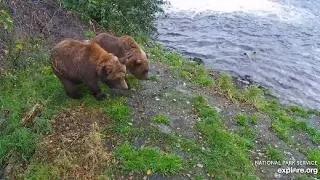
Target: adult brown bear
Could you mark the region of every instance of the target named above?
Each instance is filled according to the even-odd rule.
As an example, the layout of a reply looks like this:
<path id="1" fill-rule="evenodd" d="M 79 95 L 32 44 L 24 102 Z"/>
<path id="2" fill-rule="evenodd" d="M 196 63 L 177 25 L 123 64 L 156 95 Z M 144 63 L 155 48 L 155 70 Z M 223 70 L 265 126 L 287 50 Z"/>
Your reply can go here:
<path id="1" fill-rule="evenodd" d="M 100 45 L 102 48 L 118 57 L 121 63 L 125 64 L 127 68 L 128 71 L 137 78 L 142 80 L 149 79 L 149 61 L 146 53 L 143 51 L 132 37 L 127 35 L 119 37 L 106 33 L 101 33 L 91 40 L 91 42 L 94 42 Z"/>
<path id="2" fill-rule="evenodd" d="M 61 82 L 64 86 L 66 92 L 70 97 L 75 98 L 81 98 L 81 95 L 77 89 L 77 84 L 85 83 L 94 96 L 99 100 L 103 100 L 106 95 L 101 90 L 99 84 L 99 80 L 106 82 L 113 85 L 117 88 L 124 89 L 129 89 L 125 80 L 126 72 L 126 67 L 119 61 L 117 57 L 101 48 L 100 46 L 95 43 L 79 41 L 71 39 L 66 39 L 59 43 L 52 49 L 51 54 L 51 66 L 55 75 L 59 78 Z"/>

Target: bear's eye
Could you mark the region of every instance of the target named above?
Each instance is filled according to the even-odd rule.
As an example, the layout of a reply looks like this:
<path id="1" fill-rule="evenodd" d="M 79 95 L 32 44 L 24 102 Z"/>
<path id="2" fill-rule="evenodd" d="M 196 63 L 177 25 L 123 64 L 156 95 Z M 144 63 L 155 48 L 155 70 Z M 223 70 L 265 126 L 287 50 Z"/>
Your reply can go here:
<path id="1" fill-rule="evenodd" d="M 148 70 L 144 70 L 143 73 L 143 74 L 147 74 L 148 72 Z"/>

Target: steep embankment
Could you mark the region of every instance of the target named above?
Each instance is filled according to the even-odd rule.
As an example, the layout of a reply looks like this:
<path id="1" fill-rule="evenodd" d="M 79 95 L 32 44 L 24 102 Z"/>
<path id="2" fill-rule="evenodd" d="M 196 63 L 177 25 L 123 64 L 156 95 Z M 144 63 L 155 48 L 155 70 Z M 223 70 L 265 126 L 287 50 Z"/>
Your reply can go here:
<path id="1" fill-rule="evenodd" d="M 319 161 L 320 131 L 311 127 L 309 122 L 319 122 L 319 114 L 314 111 L 307 111 L 297 107 L 283 107 L 275 100 L 271 102 L 264 99 L 263 93 L 260 89 L 253 87 L 240 91 L 235 87 L 231 77 L 206 70 L 203 66 L 188 61 L 179 54 L 167 52 L 161 47 L 151 42 L 139 41 L 143 47 L 151 56 L 151 65 L 152 81 L 142 81 L 129 77 L 129 83 L 132 88 L 127 91 L 111 90 L 104 87 L 110 96 L 104 102 L 96 101 L 87 91 L 86 87 L 81 87 L 85 97 L 80 100 L 72 100 L 66 96 L 60 83 L 53 74 L 48 63 L 50 46 L 63 38 L 86 38 L 84 34 L 92 34 L 93 29 L 55 4 L 44 2 L 35 4 L 13 0 L 13 4 L 20 2 L 19 6 L 13 6 L 15 12 L 25 13 L 32 21 L 24 20 L 25 24 L 16 25 L 19 30 L 37 23 L 43 31 L 38 32 L 38 28 L 29 28 L 29 33 L 17 42 L 19 49 L 18 54 L 12 54 L 9 58 L 13 57 L 17 66 L 0 77 L 1 88 L 0 100 L 1 108 L 0 159 L 4 174 L 10 179 L 24 178 L 35 179 L 104 179 L 176 179 L 253 179 L 257 177 L 264 179 L 298 177 L 304 174 L 278 174 L 277 169 L 286 165 L 255 165 L 256 160 L 315 160 Z M 42 14 L 49 18 L 41 19 Z M 22 20 L 17 16 L 17 22 Z M 307 174 L 311 177 L 316 175 Z M 37 16 L 33 16 L 35 11 Z"/>

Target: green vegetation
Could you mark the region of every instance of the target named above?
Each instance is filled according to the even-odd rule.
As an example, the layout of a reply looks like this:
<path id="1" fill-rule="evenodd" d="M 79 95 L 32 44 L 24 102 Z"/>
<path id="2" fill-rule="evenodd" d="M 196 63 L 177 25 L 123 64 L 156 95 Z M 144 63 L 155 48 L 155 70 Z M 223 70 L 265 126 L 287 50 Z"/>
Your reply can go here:
<path id="1" fill-rule="evenodd" d="M 267 149 L 266 154 L 268 156 L 269 160 L 276 161 L 281 161 L 285 160 L 285 157 L 283 153 L 278 150 L 274 147 L 270 145 L 269 145 Z"/>
<path id="2" fill-rule="evenodd" d="M 161 5 L 165 2 L 162 0 L 132 0 L 134 1 L 112 0 L 105 1 L 97 0 L 83 1 L 65 0 L 61 0 L 62 4 L 68 9 L 72 10 L 80 14 L 83 19 L 88 21 L 93 20 L 97 22 L 108 30 L 117 34 L 128 34 L 132 35 L 143 34 L 148 34 L 153 32 L 154 28 L 153 24 L 157 13 L 162 12 Z"/>
<path id="3" fill-rule="evenodd" d="M 32 168 L 29 172 L 29 177 L 26 179 L 33 180 L 37 180 L 42 179 L 44 180 L 55 179 L 59 178 L 58 174 L 55 169 L 51 166 L 46 164 L 38 164 L 33 167 Z"/>
<path id="4" fill-rule="evenodd" d="M 120 161 L 124 170 L 130 172 L 135 172 L 143 174 L 146 174 L 148 170 L 150 170 L 155 173 L 159 173 L 165 175 L 170 175 L 179 173 L 180 170 L 182 170 L 182 159 L 175 155 L 168 153 L 160 152 L 154 148 L 147 148 L 135 149 L 127 143 L 118 148 L 116 152 L 116 156 Z"/>
<path id="5" fill-rule="evenodd" d="M 309 161 L 316 161 L 317 163 L 316 167 L 313 168 L 318 168 L 319 171 L 320 167 L 320 162 L 319 164 L 320 160 L 320 150 L 318 149 L 316 150 L 312 150 L 308 152 L 307 157 Z M 317 177 L 320 178 L 320 174 L 318 172 Z"/>
<path id="6" fill-rule="evenodd" d="M 11 16 L 6 12 L 8 11 L 2 10 L 0 12 L 0 27 L 5 29 L 6 30 L 12 31 L 13 29 L 13 20 Z"/>
<path id="7" fill-rule="evenodd" d="M 2 166 L 5 158 L 9 158 L 10 155 L 15 154 L 27 160 L 33 155 L 38 134 L 51 132 L 51 128 L 48 120 L 57 112 L 71 104 L 74 101 L 65 101 L 66 97 L 62 92 L 62 88 L 58 79 L 49 72 L 45 66 L 41 65 L 48 60 L 48 52 L 41 49 L 34 49 L 30 50 L 26 50 L 17 60 L 24 59 L 23 66 L 16 66 L 12 72 L 0 77 L 0 81 L 3 86 L 0 87 L 0 103 L 1 105 L 0 110 L 1 114 L 6 114 L 5 121 L 1 124 L 0 141 L 0 161 Z M 35 104 L 41 104 L 45 107 L 45 111 L 41 112 L 41 115 L 29 120 L 36 122 L 34 126 L 30 128 L 21 126 L 20 121 L 32 108 Z M 27 67 L 29 67 L 27 71 L 22 71 Z"/>
<path id="8" fill-rule="evenodd" d="M 155 123 L 160 124 L 170 125 L 170 121 L 168 117 L 164 115 L 159 115 L 154 118 Z"/>
<path id="9" fill-rule="evenodd" d="M 271 119 L 273 120 L 272 127 L 279 136 L 280 137 L 285 140 L 290 141 L 291 141 L 290 136 L 291 135 L 293 131 L 302 132 L 306 132 L 309 136 L 312 141 L 317 144 L 320 144 L 320 132 L 314 128 L 310 126 L 304 121 L 295 119 L 295 117 L 290 116 L 280 105 L 279 101 L 273 100 L 274 101 L 270 101 L 263 107 L 262 111 L 268 114 Z"/>
<path id="10" fill-rule="evenodd" d="M 158 45 L 153 45 L 153 47 L 151 48 L 147 48 L 146 51 L 151 53 L 151 59 L 165 63 L 172 67 L 174 73 L 175 73 L 181 77 L 188 80 L 193 83 L 205 86 L 208 86 L 213 85 L 213 80 L 209 75 L 209 70 L 206 69 L 204 65 L 200 65 L 187 60 L 181 55 L 177 53 L 170 52 L 166 52 L 162 46 Z"/>
<path id="11" fill-rule="evenodd" d="M 246 115 L 241 113 L 237 115 L 236 115 L 235 119 L 237 120 L 237 124 L 241 126 L 239 131 L 238 134 L 243 138 L 247 140 L 248 144 L 252 147 L 254 146 L 254 142 L 256 138 L 256 130 L 251 126 L 255 124 L 256 124 L 257 120 L 257 116 L 254 115 L 249 117 Z"/>
<path id="12" fill-rule="evenodd" d="M 95 37 L 95 33 L 91 31 L 88 31 L 83 34 L 88 38 L 91 39 Z"/>
<path id="13" fill-rule="evenodd" d="M 155 75 L 151 75 L 150 78 L 150 80 L 155 81 L 157 81 L 157 76 Z"/>
<path id="14" fill-rule="evenodd" d="M 204 160 L 206 165 L 205 170 L 211 175 L 219 179 L 254 179 L 254 169 L 252 164 L 250 160 L 250 156 L 248 152 L 250 146 L 245 139 L 242 138 L 237 135 L 227 131 L 223 124 L 219 115 L 217 111 L 213 108 L 209 106 L 207 101 L 201 96 L 199 96 L 194 99 L 194 106 L 198 113 L 198 115 L 201 119 L 201 121 L 197 123 L 197 128 L 203 136 L 208 147 L 210 147 L 210 151 L 206 155 Z"/>
<path id="15" fill-rule="evenodd" d="M 294 106 L 289 106 L 286 108 L 288 112 L 301 117 L 308 118 L 309 116 L 309 114 L 307 110 L 300 108 L 302 107 Z"/>
<path id="16" fill-rule="evenodd" d="M 232 80 L 232 77 L 224 73 L 222 73 L 218 78 L 216 81 L 216 85 L 219 90 L 226 94 L 226 96 L 232 100 L 242 100 L 243 98 L 241 94 L 235 87 Z"/>
<path id="17" fill-rule="evenodd" d="M 259 120 L 259 116 L 257 114 L 253 114 L 255 115 L 252 115 L 250 119 L 250 123 L 256 125 L 257 124 Z"/>
<path id="18" fill-rule="evenodd" d="M 138 79 L 133 76 L 128 76 L 126 79 L 126 81 L 129 87 L 132 88 L 137 88 L 141 87 L 140 81 Z"/>
<path id="19" fill-rule="evenodd" d="M 243 114 L 239 113 L 241 114 L 239 114 L 236 116 L 237 122 L 239 125 L 243 126 L 247 126 L 249 121 L 247 116 Z"/>

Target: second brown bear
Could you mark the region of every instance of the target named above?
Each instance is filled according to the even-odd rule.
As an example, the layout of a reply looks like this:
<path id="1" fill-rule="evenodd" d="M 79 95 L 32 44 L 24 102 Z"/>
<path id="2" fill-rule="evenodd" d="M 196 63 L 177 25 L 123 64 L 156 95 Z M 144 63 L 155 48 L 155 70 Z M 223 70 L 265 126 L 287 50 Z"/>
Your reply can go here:
<path id="1" fill-rule="evenodd" d="M 91 40 L 91 42 L 94 42 L 100 45 L 102 48 L 118 57 L 121 63 L 125 64 L 127 68 L 128 71 L 137 78 L 142 80 L 149 79 L 149 61 L 147 55 L 139 46 L 131 36 L 127 36 L 127 35 L 119 37 L 117 37 L 107 33 L 101 33 Z"/>

